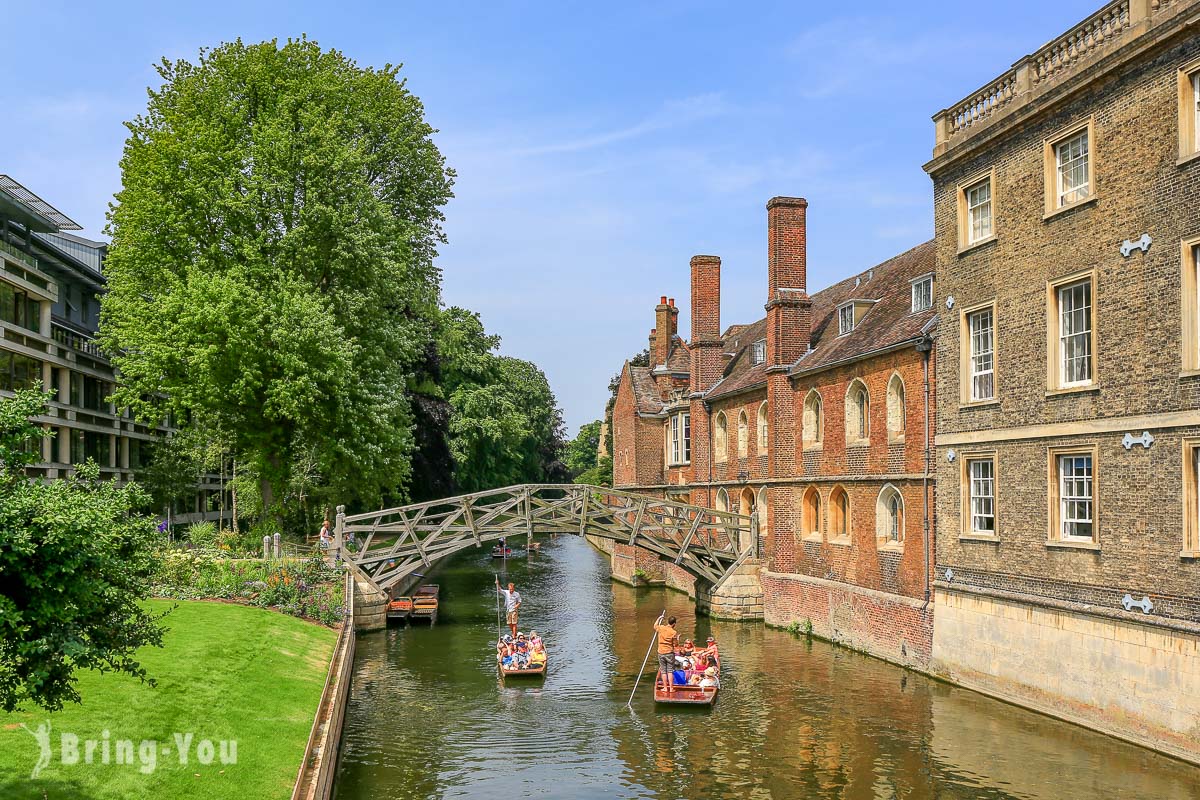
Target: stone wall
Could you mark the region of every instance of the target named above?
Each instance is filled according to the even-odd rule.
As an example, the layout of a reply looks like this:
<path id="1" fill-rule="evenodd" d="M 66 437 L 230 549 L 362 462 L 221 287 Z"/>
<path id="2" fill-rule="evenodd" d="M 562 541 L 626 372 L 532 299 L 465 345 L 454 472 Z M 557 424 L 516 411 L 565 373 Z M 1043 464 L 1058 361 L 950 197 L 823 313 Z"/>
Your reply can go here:
<path id="1" fill-rule="evenodd" d="M 1064 603 L 1033 604 L 1015 596 L 1008 598 L 940 587 L 935 591 L 938 619 L 933 642 L 931 673 L 955 683 L 1200 763 L 1200 625 L 1195 632 L 1147 624 L 1121 611 L 1098 616 Z"/>
<path id="2" fill-rule="evenodd" d="M 761 570 L 764 601 L 764 617 L 767 624 L 780 627 L 811 622 L 813 635 L 902 665 L 924 671 L 928 669 L 932 649 L 934 608 L 912 598 L 807 576 Z"/>

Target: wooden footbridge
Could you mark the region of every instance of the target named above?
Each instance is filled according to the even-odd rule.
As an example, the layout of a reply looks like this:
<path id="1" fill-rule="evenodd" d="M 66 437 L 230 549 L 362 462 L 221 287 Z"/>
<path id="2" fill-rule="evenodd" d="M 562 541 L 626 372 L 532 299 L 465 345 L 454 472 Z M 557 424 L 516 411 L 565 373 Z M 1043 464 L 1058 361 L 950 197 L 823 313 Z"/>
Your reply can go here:
<path id="1" fill-rule="evenodd" d="M 715 592 L 745 560 L 759 556 L 756 518 L 603 487 L 569 484 L 565 485 L 520 485 L 361 514 L 345 515 L 345 506 L 338 507 L 332 554 L 349 563 L 360 578 L 382 592 L 435 561 L 468 548 L 480 548 L 493 541 L 547 533 L 591 535 L 650 550 L 709 584 Z"/>

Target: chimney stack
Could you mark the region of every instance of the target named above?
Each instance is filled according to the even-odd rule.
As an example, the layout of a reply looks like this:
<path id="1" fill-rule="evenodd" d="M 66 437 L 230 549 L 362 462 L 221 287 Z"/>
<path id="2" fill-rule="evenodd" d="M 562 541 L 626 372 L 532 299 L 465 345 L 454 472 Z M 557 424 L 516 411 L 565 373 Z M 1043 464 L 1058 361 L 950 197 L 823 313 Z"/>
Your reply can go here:
<path id="1" fill-rule="evenodd" d="M 811 336 L 811 303 L 806 292 L 806 216 L 807 202 L 804 198 L 774 197 L 767 203 L 768 219 L 768 300 L 766 306 L 768 319 L 767 356 L 768 366 L 788 366 L 796 362 L 807 351 Z"/>
<path id="2" fill-rule="evenodd" d="M 655 367 L 666 363 L 671 340 L 675 334 L 674 326 L 675 314 L 667 302 L 667 298 L 664 294 L 656 308 L 656 334 L 651 347 L 651 367 Z"/>
<path id="3" fill-rule="evenodd" d="M 691 260 L 691 328 L 692 364 L 691 391 L 707 391 L 721 376 L 723 369 L 721 358 L 720 287 L 721 258 L 711 255 L 696 255 Z"/>

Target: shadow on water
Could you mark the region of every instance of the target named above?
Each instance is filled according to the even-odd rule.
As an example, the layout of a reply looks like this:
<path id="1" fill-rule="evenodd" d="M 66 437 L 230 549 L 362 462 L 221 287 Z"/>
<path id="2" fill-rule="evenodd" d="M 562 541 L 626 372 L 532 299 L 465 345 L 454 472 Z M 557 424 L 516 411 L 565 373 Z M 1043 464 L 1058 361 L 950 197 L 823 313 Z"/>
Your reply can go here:
<path id="1" fill-rule="evenodd" d="M 635 590 L 609 581 L 606 558 L 575 536 L 543 541 L 542 552 L 500 563 L 483 551 L 459 556 L 437 575 L 443 602 L 436 628 L 395 628 L 359 637 L 336 796 L 341 800 L 490 797 L 621 798 L 983 798 L 1141 798 L 1188 800 L 1198 797 L 1200 770 L 1130 745 L 956 688 L 854 652 L 753 624 L 696 619 L 691 602 L 681 594 L 659 589 Z M 722 645 L 723 689 L 713 709 L 656 707 L 651 698 L 652 671 L 643 679 L 630 711 L 626 706 L 660 611 L 678 615 L 682 634 L 701 639 L 712 633 Z M 499 680 L 491 648 L 497 631 L 493 571 L 514 581 L 523 596 L 522 630 L 536 629 L 548 642 L 551 669 L 544 680 Z"/>

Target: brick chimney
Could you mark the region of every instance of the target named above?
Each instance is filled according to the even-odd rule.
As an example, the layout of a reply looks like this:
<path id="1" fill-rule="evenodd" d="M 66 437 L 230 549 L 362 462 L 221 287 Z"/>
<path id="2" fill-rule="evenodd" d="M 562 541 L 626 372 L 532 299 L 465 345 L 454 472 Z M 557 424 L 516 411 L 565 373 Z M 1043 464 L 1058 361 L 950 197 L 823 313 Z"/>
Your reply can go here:
<path id="1" fill-rule="evenodd" d="M 721 258 L 711 255 L 696 255 L 691 260 L 691 332 L 692 358 L 691 391 L 706 391 L 718 380 L 723 370 L 721 357 L 720 294 Z"/>
<path id="2" fill-rule="evenodd" d="M 655 309 L 656 317 L 656 324 L 655 333 L 651 346 L 650 360 L 652 368 L 666 363 L 670 342 L 674 334 L 673 325 L 677 312 L 673 315 L 671 306 L 667 302 L 667 298 L 664 294 Z"/>
<path id="3" fill-rule="evenodd" d="M 768 219 L 768 251 L 767 366 L 788 366 L 794 363 L 808 350 L 811 334 L 811 303 L 806 292 L 806 216 L 807 202 L 804 198 L 774 197 L 767 203 Z"/>

